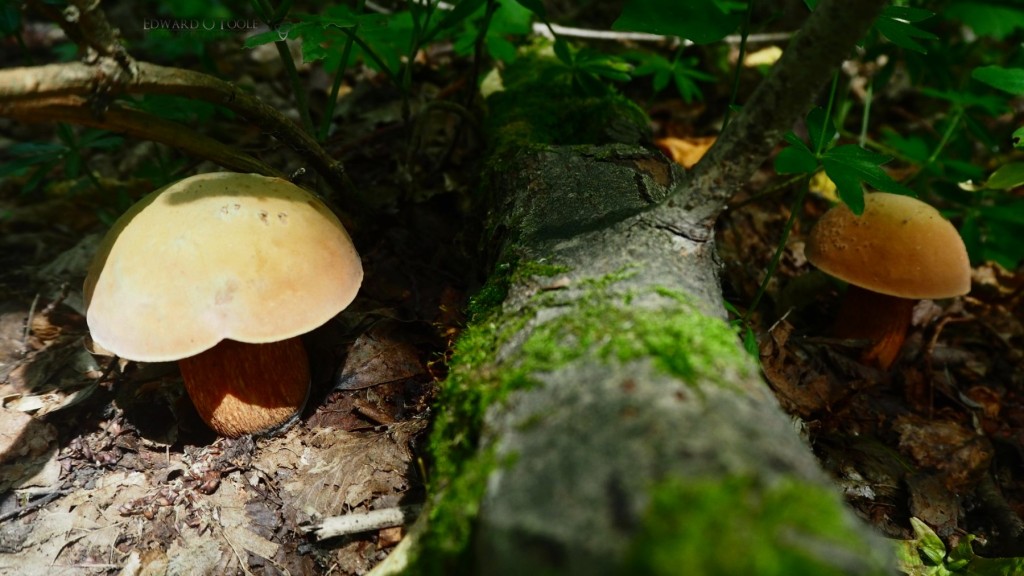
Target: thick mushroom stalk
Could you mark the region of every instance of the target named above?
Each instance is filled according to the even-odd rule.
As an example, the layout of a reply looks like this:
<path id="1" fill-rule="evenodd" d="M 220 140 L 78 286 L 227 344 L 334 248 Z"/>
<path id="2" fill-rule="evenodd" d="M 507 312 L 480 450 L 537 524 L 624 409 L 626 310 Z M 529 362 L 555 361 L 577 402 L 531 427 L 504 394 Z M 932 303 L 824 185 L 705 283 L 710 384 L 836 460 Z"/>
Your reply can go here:
<path id="1" fill-rule="evenodd" d="M 281 341 L 263 344 L 248 344 L 230 340 L 224 340 L 205 352 L 180 360 L 179 364 L 186 389 L 201 418 L 216 432 L 227 437 L 237 437 L 245 434 L 271 431 L 285 425 L 299 414 L 307 400 L 310 381 L 309 365 L 306 352 L 300 338 L 296 337 Z"/>
<path id="2" fill-rule="evenodd" d="M 843 204 L 833 207 L 816 223 L 807 240 L 806 253 L 809 262 L 825 272 L 850 284 L 835 324 L 834 333 L 838 337 L 869 340 L 869 344 L 860 358 L 863 362 L 887 370 L 898 357 L 911 321 L 912 310 L 917 299 L 948 298 L 965 294 L 970 290 L 970 264 L 964 244 L 955 228 L 930 205 L 910 197 L 880 192 L 864 194 L 865 210 L 859 217 Z"/>
<path id="3" fill-rule="evenodd" d="M 900 354 L 912 317 L 915 301 L 870 291 L 850 284 L 844 297 L 835 321 L 833 332 L 838 338 L 866 341 L 867 345 L 860 356 L 860 361 L 887 371 Z"/>

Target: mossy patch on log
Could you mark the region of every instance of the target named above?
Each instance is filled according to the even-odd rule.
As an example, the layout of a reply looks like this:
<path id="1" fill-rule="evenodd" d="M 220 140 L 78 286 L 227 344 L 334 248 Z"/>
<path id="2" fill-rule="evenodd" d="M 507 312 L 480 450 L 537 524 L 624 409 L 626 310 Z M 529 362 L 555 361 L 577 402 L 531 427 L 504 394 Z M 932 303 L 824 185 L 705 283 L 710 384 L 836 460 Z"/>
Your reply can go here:
<path id="1" fill-rule="evenodd" d="M 474 300 L 472 321 L 457 341 L 450 364 L 450 371 L 436 403 L 437 414 L 428 447 L 432 460 L 430 484 L 436 498 L 429 509 L 430 527 L 421 542 L 419 558 L 432 558 L 433 568 L 422 567 L 426 573 L 465 568 L 473 524 L 489 473 L 500 463 L 482 442 L 486 410 L 516 391 L 538 385 L 537 375 L 553 371 L 578 360 L 623 364 L 640 359 L 649 359 L 656 368 L 691 385 L 728 382 L 727 372 L 752 367 L 726 322 L 697 313 L 683 294 L 664 288 L 655 289 L 663 304 L 655 309 L 630 306 L 635 295 L 617 286 L 632 274 L 627 270 L 599 278 L 577 280 L 570 290 L 536 290 L 525 304 L 511 311 L 502 306 L 513 278 L 518 285 L 569 271 L 542 261 L 504 264 Z M 530 325 L 534 324 L 522 342 L 512 341 Z M 554 310 L 558 313 L 542 322 L 537 321 L 541 311 L 547 314 Z"/>

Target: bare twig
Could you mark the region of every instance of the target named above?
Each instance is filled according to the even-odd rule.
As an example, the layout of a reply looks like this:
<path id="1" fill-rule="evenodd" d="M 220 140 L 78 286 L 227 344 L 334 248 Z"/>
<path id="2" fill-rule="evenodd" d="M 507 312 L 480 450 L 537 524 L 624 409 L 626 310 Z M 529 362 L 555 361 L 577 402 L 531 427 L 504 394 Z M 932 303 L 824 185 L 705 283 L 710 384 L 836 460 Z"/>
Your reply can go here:
<path id="1" fill-rule="evenodd" d="M 358 513 L 326 518 L 319 525 L 306 528 L 305 531 L 313 533 L 315 538 L 319 540 L 358 533 L 407 524 L 417 516 L 422 509 L 422 505 L 411 505 L 400 507 L 376 510 L 365 513 Z"/>
<path id="2" fill-rule="evenodd" d="M 695 45 L 692 41 L 673 36 L 669 36 L 639 32 L 598 30 L 565 26 L 553 24 L 549 27 L 543 23 L 533 23 L 532 33 L 554 40 L 554 33 L 562 37 L 623 42 L 644 42 L 667 43 L 673 47 L 678 45 L 689 46 Z M 788 41 L 794 35 L 790 32 L 771 32 L 773 33 L 752 34 L 747 37 L 747 44 L 764 44 Z M 742 39 L 740 34 L 725 36 L 722 41 L 731 44 L 739 44 Z"/>
<path id="3" fill-rule="evenodd" d="M 0 516 L 0 523 L 13 518 L 18 517 L 41 508 L 60 497 L 69 494 L 72 490 L 57 490 L 43 495 L 34 501 L 23 507 L 5 513 Z"/>

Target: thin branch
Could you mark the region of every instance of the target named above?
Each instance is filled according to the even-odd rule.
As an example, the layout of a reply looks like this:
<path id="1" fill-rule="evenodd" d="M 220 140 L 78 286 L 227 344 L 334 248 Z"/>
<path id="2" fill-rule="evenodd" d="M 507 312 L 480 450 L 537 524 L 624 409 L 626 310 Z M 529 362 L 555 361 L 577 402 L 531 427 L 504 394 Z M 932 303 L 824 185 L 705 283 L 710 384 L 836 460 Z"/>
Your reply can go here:
<path id="1" fill-rule="evenodd" d="M 165 144 L 182 150 L 192 155 L 210 160 L 222 166 L 241 172 L 253 172 L 286 179 L 285 175 L 266 164 L 233 148 L 181 125 L 140 111 L 124 107 L 116 103 L 109 106 L 101 115 L 97 115 L 91 103 L 82 97 L 70 95 L 11 102 L 0 102 L 0 115 L 16 119 L 23 122 L 68 122 L 84 126 L 105 129 L 135 137 Z"/>
<path id="2" fill-rule="evenodd" d="M 695 166 L 689 180 L 680 190 L 688 189 L 690 194 L 683 202 L 673 201 L 657 209 L 673 220 L 684 215 L 676 213 L 681 209 L 689 222 L 696 223 L 709 230 L 728 199 L 749 180 L 785 134 L 806 113 L 843 60 L 866 33 L 888 0 L 823 0 L 794 38 L 768 76 L 758 87 L 739 113 L 700 162 Z"/>
<path id="3" fill-rule="evenodd" d="M 556 34 L 561 37 L 624 42 L 639 42 L 668 43 L 672 48 L 678 45 L 687 46 L 693 46 L 694 42 L 674 36 L 670 36 L 639 32 L 604 30 L 599 30 L 566 26 L 555 24 L 549 26 L 544 23 L 537 22 L 532 25 L 532 33 L 554 40 Z M 789 40 L 794 34 L 790 32 L 770 32 L 772 33 L 750 34 L 745 41 L 749 44 L 760 44 L 782 42 Z M 727 36 L 721 40 L 729 44 L 739 44 L 742 40 L 742 35 L 737 34 Z"/>
<path id="4" fill-rule="evenodd" d="M 71 95 L 95 98 L 99 95 L 138 94 L 162 94 L 200 100 L 223 106 L 248 119 L 291 147 L 309 161 L 335 190 L 355 191 L 341 163 L 331 158 L 319 145 L 314 138 L 277 110 L 233 84 L 202 73 L 176 68 L 160 66 L 144 62 L 135 62 L 135 74 L 127 74 L 115 59 L 100 56 L 94 64 L 68 63 L 0 70 L 0 105 Z M 138 137 L 149 138 L 144 132 Z M 347 198 L 354 201 L 354 195 Z"/>
<path id="5" fill-rule="evenodd" d="M 364 513 L 354 513 L 326 518 L 318 525 L 307 528 L 304 531 L 313 533 L 316 539 L 320 540 L 403 525 L 408 523 L 421 513 L 422 505 L 409 505 L 400 507 L 375 510 Z"/>

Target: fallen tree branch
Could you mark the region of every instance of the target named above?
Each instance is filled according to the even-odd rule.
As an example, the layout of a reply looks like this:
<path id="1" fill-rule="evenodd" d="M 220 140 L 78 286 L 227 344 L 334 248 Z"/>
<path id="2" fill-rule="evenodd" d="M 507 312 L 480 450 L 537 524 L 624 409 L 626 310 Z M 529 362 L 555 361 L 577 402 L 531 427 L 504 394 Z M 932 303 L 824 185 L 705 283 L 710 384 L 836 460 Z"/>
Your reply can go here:
<path id="1" fill-rule="evenodd" d="M 49 98 L 0 103 L 0 115 L 26 122 L 67 122 L 85 126 L 104 129 L 165 144 L 239 172 L 252 172 L 270 176 L 286 178 L 284 174 L 262 162 L 214 139 L 203 135 L 174 122 L 112 103 L 101 115 L 97 115 L 87 100 L 77 96 L 57 96 Z"/>
<path id="2" fill-rule="evenodd" d="M 70 63 L 0 70 L 0 105 L 71 95 L 93 98 L 110 98 L 122 94 L 160 94 L 200 100 L 228 108 L 258 125 L 271 135 L 287 144 L 309 161 L 334 190 L 355 191 L 340 162 L 332 159 L 312 137 L 274 108 L 232 84 L 205 74 L 177 68 L 165 67 L 143 62 L 135 62 L 133 74 L 128 74 L 116 59 L 101 56 L 94 64 Z M 92 121 L 89 126 L 108 128 L 102 122 Z M 135 135 L 141 138 L 150 138 L 144 131 Z"/>

